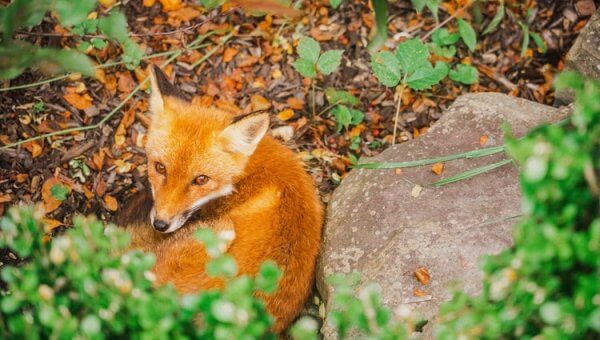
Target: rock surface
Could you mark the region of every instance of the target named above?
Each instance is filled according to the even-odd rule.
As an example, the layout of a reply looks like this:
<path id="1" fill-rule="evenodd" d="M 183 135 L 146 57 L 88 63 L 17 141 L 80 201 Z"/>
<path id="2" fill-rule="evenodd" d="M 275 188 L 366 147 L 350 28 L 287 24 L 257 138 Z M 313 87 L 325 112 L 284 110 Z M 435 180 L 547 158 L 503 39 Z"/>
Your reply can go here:
<path id="1" fill-rule="evenodd" d="M 476 294 L 481 288 L 481 274 L 478 267 L 480 255 L 496 253 L 511 245 L 511 227 L 521 210 L 520 194 L 517 170 L 512 163 L 470 179 L 438 188 L 423 185 L 481 166 L 497 162 L 505 158 L 504 153 L 476 159 L 458 160 L 445 163 L 441 176 L 434 174 L 429 166 L 402 169 L 400 175 L 393 169 L 372 170 L 366 169 L 353 170 L 335 191 L 329 206 L 321 257 L 317 271 L 317 286 L 329 310 L 332 290 L 323 279 L 334 273 L 362 272 L 363 282 L 374 281 L 381 285 L 383 302 L 392 309 L 406 303 L 426 320 L 434 318 L 441 303 L 451 298 L 450 288 L 455 281 L 460 282 L 459 287 L 469 293 Z M 369 161 L 405 161 L 425 159 L 479 149 L 481 136 L 487 136 L 485 147 L 503 144 L 502 122 L 510 123 L 516 136 L 524 135 L 529 129 L 543 122 L 554 121 L 565 117 L 564 111 L 524 100 L 493 93 L 480 93 L 461 96 L 426 134 L 410 142 L 391 147 Z M 414 271 L 421 267 L 426 267 L 432 277 L 428 285 L 422 285 L 415 279 Z M 416 182 L 424 186 L 417 198 L 412 196 Z M 423 298 L 416 297 L 413 292 L 417 288 L 429 294 Z M 334 338 L 326 323 L 323 332 L 327 338 Z M 431 321 L 425 329 L 425 338 L 431 338 Z"/>
<path id="2" fill-rule="evenodd" d="M 600 10 L 599 8 L 589 20 L 585 27 L 581 32 L 566 57 L 565 69 L 578 71 L 585 76 L 600 80 Z M 561 90 L 556 93 L 556 105 L 562 105 L 573 102 L 574 98 L 573 92 L 569 90 Z"/>

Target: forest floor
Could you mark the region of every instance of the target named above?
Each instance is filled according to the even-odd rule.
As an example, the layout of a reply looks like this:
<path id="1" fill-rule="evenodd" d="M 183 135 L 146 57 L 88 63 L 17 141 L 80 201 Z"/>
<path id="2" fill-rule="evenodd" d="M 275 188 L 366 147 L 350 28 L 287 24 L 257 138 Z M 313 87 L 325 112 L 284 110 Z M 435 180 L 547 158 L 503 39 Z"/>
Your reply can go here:
<path id="1" fill-rule="evenodd" d="M 139 0 L 130 0 L 122 5 L 133 37 L 149 55 L 167 51 L 183 50 L 182 54 L 164 68 L 167 73 L 174 76 L 175 83 L 198 102 L 236 113 L 266 109 L 272 113 L 272 128 L 293 149 L 301 154 L 326 203 L 335 187 L 349 170 L 352 158 L 377 155 L 392 143 L 395 107 L 393 90 L 380 84 L 371 71 L 369 54 L 366 48 L 374 18 L 367 1 L 347 0 L 337 9 L 332 9 L 326 1 L 305 1 L 302 8 L 306 15 L 297 22 L 268 15 L 253 17 L 234 7 L 207 12 L 195 1 L 187 1 L 177 10 L 166 12 L 158 1 L 148 8 Z M 146 168 L 143 148 L 149 119 L 146 87 L 135 89 L 147 75 L 150 65 L 164 63 L 168 56 L 145 59 L 135 71 L 119 65 L 98 69 L 96 79 L 72 75 L 57 81 L 45 82 L 48 77 L 31 71 L 0 85 L 0 144 L 6 145 L 47 133 L 97 124 L 106 117 L 105 124 L 91 129 L 36 140 L 10 148 L 0 149 L 0 216 L 13 204 L 42 202 L 47 212 L 46 222 L 58 231 L 70 226 L 74 214 L 95 215 L 107 221 L 132 194 L 145 186 Z M 477 84 L 464 86 L 447 79 L 430 90 L 418 93 L 406 91 L 403 96 L 396 143 L 406 142 L 421 135 L 459 95 L 470 92 L 501 92 L 547 104 L 553 104 L 552 78 L 563 68 L 565 54 L 589 17 L 590 0 L 540 0 L 536 1 L 506 1 L 510 12 L 495 30 L 479 38 L 476 52 L 470 52 L 464 44 L 458 44 L 458 60 L 478 68 L 481 77 Z M 340 69 L 328 76 L 317 78 L 314 116 L 309 78 L 305 80 L 291 65 L 296 56 L 295 47 L 301 35 L 308 35 L 320 42 L 323 50 L 340 49 L 345 50 Z M 416 13 L 409 0 L 390 2 L 389 37 L 386 47 L 390 49 L 406 38 L 424 38 L 439 25 L 430 12 Z M 328 87 L 349 91 L 359 99 L 365 118 L 358 126 L 338 132 L 325 96 Z M 498 6 L 496 1 L 483 2 L 479 14 L 464 8 L 466 0 L 444 1 L 440 9 L 440 23 L 454 14 L 471 22 L 478 32 L 491 21 Z M 19 35 L 24 39 L 48 46 L 73 46 L 73 41 L 49 15 L 42 25 Z M 517 20 L 526 22 L 530 31 L 539 33 L 549 49 L 543 54 L 532 43 L 522 50 L 523 29 Z M 120 60 L 120 48 L 110 46 L 87 53 L 99 64 Z M 198 49 L 186 51 L 185 46 L 201 35 L 207 35 Z M 17 258 L 5 251 L 0 256 L 0 263 L 11 263 Z M 457 30 L 451 21 L 445 28 Z M 205 58 L 196 68 L 190 66 Z"/>

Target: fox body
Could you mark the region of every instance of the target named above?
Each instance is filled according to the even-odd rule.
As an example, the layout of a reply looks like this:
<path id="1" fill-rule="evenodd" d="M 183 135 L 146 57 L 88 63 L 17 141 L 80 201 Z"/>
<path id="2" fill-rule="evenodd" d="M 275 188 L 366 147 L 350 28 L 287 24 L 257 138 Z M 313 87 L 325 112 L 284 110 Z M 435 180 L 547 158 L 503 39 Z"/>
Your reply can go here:
<path id="1" fill-rule="evenodd" d="M 230 240 L 227 251 L 237 262 L 240 274 L 255 275 L 261 264 L 267 260 L 274 260 L 283 272 L 277 291 L 273 294 L 263 296 L 267 309 L 276 319 L 273 331 L 282 332 L 298 316 L 311 290 L 315 265 L 320 243 L 323 211 L 313 182 L 293 152 L 266 134 L 269 123 L 268 114 L 235 117 L 217 109 L 198 106 L 180 98 L 177 91 L 160 70 L 155 67 L 152 78 L 152 96 L 150 100 L 151 120 L 146 148 L 151 192 L 139 194 L 126 206 L 117 219 L 117 223 L 126 226 L 133 235 L 133 246 L 154 253 L 156 257 L 156 263 L 153 270 L 158 284 L 172 283 L 180 293 L 190 293 L 223 286 L 223 281 L 205 275 L 205 264 L 209 259 L 203 247 L 194 237 L 194 231 L 200 228 L 212 228 Z"/>

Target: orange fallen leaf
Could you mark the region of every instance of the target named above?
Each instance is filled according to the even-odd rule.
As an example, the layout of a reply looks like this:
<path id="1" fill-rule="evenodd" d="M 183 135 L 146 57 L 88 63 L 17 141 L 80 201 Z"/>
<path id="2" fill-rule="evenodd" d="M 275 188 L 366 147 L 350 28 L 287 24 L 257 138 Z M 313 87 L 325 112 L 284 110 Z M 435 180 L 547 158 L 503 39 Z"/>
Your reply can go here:
<path id="1" fill-rule="evenodd" d="M 70 92 L 63 96 L 64 99 L 70 104 L 74 107 L 80 110 L 84 110 L 92 106 L 92 101 L 90 97 L 86 95 L 82 95 L 74 92 Z"/>
<path id="2" fill-rule="evenodd" d="M 4 203 L 9 202 L 12 200 L 11 196 L 8 194 L 4 194 L 0 195 L 0 203 Z"/>
<path id="3" fill-rule="evenodd" d="M 224 52 L 223 57 L 223 61 L 226 62 L 230 62 L 236 56 L 239 51 L 235 48 L 227 48 Z"/>
<path id="4" fill-rule="evenodd" d="M 424 297 L 428 295 L 427 292 L 424 291 L 417 288 L 416 287 L 413 291 L 414 296 L 420 297 Z"/>
<path id="5" fill-rule="evenodd" d="M 173 11 L 178 9 L 181 8 L 182 4 L 182 1 L 180 0 L 159 0 L 163 7 L 163 11 L 166 12 Z"/>
<path id="6" fill-rule="evenodd" d="M 293 109 L 300 110 L 304 108 L 305 102 L 303 99 L 301 99 L 294 97 L 289 97 L 287 101 L 288 105 Z"/>
<path id="7" fill-rule="evenodd" d="M 488 135 L 482 135 L 480 138 L 479 142 L 481 146 L 485 146 L 486 145 L 489 138 Z"/>
<path id="8" fill-rule="evenodd" d="M 283 121 L 285 121 L 291 119 L 294 115 L 294 110 L 290 109 L 286 109 L 282 111 L 277 115 L 277 118 Z"/>
<path id="9" fill-rule="evenodd" d="M 176 10 L 172 11 L 168 14 L 170 18 L 181 21 L 188 22 L 200 16 L 201 15 L 200 11 L 192 7 L 181 7 L 183 8 L 179 8 Z"/>
<path id="10" fill-rule="evenodd" d="M 117 72 L 118 82 L 118 89 L 120 92 L 127 93 L 131 92 L 136 86 L 136 82 L 133 79 L 130 72 L 128 71 L 124 71 L 126 72 Z"/>
<path id="11" fill-rule="evenodd" d="M 251 98 L 251 106 L 253 111 L 267 110 L 272 107 L 272 104 L 267 99 L 260 95 L 252 95 Z"/>
<path id="12" fill-rule="evenodd" d="M 402 169 L 400 168 L 396 168 L 395 170 L 395 174 L 397 175 L 401 175 L 402 173 Z"/>
<path id="13" fill-rule="evenodd" d="M 444 165 L 443 163 L 434 163 L 431 169 L 437 176 L 441 175 L 443 171 Z"/>
<path id="14" fill-rule="evenodd" d="M 59 200 L 52 194 L 52 188 L 57 185 L 60 186 L 65 187 L 70 194 L 71 189 L 69 185 L 63 183 L 55 177 L 50 177 L 43 183 L 42 188 L 42 193 L 41 191 L 43 204 L 46 213 L 52 212 L 58 208 L 63 202 Z"/>
<path id="15" fill-rule="evenodd" d="M 143 6 L 147 7 L 151 7 L 155 4 L 156 0 L 143 0 Z"/>
<path id="16" fill-rule="evenodd" d="M 419 267 L 415 272 L 415 276 L 419 281 L 421 284 L 426 285 L 430 282 L 430 275 L 427 269 L 423 267 Z"/>
<path id="17" fill-rule="evenodd" d="M 25 148 L 26 149 L 31 153 L 33 158 L 35 158 L 41 155 L 43 149 L 41 145 L 38 143 L 34 141 L 23 144 Z"/>
<path id="18" fill-rule="evenodd" d="M 44 225 L 44 230 L 47 232 L 49 232 L 64 224 L 60 221 L 50 218 L 43 218 L 42 221 Z"/>
<path id="19" fill-rule="evenodd" d="M 104 201 L 106 205 L 106 208 L 112 211 L 116 211 L 118 208 L 118 204 L 117 199 L 110 195 L 106 195 L 105 197 L 104 195 Z"/>

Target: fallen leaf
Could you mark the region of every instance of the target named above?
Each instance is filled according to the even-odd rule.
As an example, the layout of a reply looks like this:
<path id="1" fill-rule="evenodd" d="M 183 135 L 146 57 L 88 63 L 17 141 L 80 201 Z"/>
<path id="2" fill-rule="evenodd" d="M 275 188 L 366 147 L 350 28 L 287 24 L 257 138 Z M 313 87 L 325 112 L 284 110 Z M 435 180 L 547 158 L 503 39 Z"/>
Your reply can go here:
<path id="1" fill-rule="evenodd" d="M 41 155 L 43 149 L 41 145 L 38 143 L 34 141 L 23 144 L 25 148 L 26 149 L 31 153 L 33 158 L 35 158 Z"/>
<path id="2" fill-rule="evenodd" d="M 173 11 L 178 9 L 181 8 L 182 4 L 182 1 L 180 0 L 159 0 L 163 7 L 163 11 L 166 12 Z"/>
<path id="3" fill-rule="evenodd" d="M 133 79 L 130 72 L 128 71 L 124 71 L 126 72 L 117 72 L 118 84 L 118 90 L 121 92 L 126 93 L 130 93 L 137 85 L 135 81 Z"/>
<path id="4" fill-rule="evenodd" d="M 396 168 L 395 170 L 395 174 L 397 175 L 401 175 L 402 173 L 402 169 L 400 168 Z"/>
<path id="5" fill-rule="evenodd" d="M 488 135 L 482 135 L 479 140 L 480 146 L 484 146 L 486 145 L 489 138 Z"/>
<path id="6" fill-rule="evenodd" d="M 420 267 L 415 271 L 415 275 L 421 284 L 426 285 L 430 282 L 430 275 L 425 267 Z"/>
<path id="7" fill-rule="evenodd" d="M 300 110 L 304 108 L 305 102 L 303 99 L 300 99 L 296 97 L 292 97 L 288 98 L 287 102 L 291 109 Z"/>
<path id="8" fill-rule="evenodd" d="M 230 62 L 236 56 L 239 51 L 235 48 L 228 48 L 224 51 L 223 56 L 223 61 L 226 62 Z"/>
<path id="9" fill-rule="evenodd" d="M 8 194 L 4 194 L 0 195 L 0 203 L 4 203 L 9 202 L 12 200 L 11 196 Z"/>
<path id="10" fill-rule="evenodd" d="M 422 186 L 418 185 L 415 185 L 411 191 L 411 196 L 415 198 L 417 198 L 420 194 L 422 190 Z"/>
<path id="11" fill-rule="evenodd" d="M 117 199 L 110 195 L 106 195 L 105 197 L 104 195 L 104 201 L 106 205 L 106 208 L 112 211 L 116 211 L 118 208 L 118 204 Z"/>
<path id="12" fill-rule="evenodd" d="M 43 218 L 42 221 L 44 225 L 44 230 L 47 232 L 49 232 L 64 224 L 64 223 L 55 219 L 49 218 Z"/>
<path id="13" fill-rule="evenodd" d="M 55 177 L 50 177 L 43 183 L 41 192 L 44 209 L 46 213 L 52 212 L 56 209 L 61 205 L 63 201 L 56 198 L 52 191 L 55 186 L 60 186 L 66 188 L 67 194 L 70 193 L 71 189 L 67 184 L 63 183 Z"/>
<path id="14" fill-rule="evenodd" d="M 200 11 L 192 7 L 183 7 L 172 11 L 168 14 L 170 18 L 181 21 L 188 22 L 200 16 L 201 15 Z"/>
<path id="15" fill-rule="evenodd" d="M 156 0 L 143 0 L 143 6 L 147 7 L 151 7 L 155 4 Z"/>
<path id="16" fill-rule="evenodd" d="M 433 164 L 431 170 L 438 176 L 442 174 L 444 166 L 444 164 L 440 162 L 441 163 L 437 163 Z"/>
<path id="17" fill-rule="evenodd" d="M 426 297 L 428 295 L 427 292 L 424 291 L 417 288 L 416 287 L 413 291 L 413 295 L 419 297 Z"/>
<path id="18" fill-rule="evenodd" d="M 277 115 L 277 118 L 283 121 L 286 121 L 290 119 L 294 116 L 294 110 L 290 109 L 286 109 L 282 111 Z"/>
<path id="19" fill-rule="evenodd" d="M 258 111 L 267 110 L 272 107 L 272 106 L 271 102 L 267 100 L 267 99 L 260 95 L 252 95 L 251 98 L 251 105 L 252 111 Z"/>
<path id="20" fill-rule="evenodd" d="M 87 95 L 82 95 L 74 92 L 70 92 L 63 96 L 64 99 L 70 104 L 74 107 L 80 110 L 84 110 L 92 106 L 92 102 L 91 98 Z"/>

